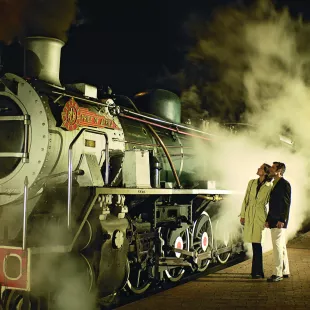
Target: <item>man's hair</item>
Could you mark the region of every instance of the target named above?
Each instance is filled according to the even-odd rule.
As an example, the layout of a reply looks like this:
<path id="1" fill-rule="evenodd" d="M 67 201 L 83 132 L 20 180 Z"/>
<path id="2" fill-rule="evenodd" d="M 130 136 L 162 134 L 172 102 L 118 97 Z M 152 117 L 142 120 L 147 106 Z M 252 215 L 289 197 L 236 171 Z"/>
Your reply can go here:
<path id="1" fill-rule="evenodd" d="M 284 163 L 280 162 L 273 162 L 273 165 L 274 163 L 277 167 L 277 171 L 281 170 L 281 175 L 283 176 L 286 170 L 286 167 Z"/>

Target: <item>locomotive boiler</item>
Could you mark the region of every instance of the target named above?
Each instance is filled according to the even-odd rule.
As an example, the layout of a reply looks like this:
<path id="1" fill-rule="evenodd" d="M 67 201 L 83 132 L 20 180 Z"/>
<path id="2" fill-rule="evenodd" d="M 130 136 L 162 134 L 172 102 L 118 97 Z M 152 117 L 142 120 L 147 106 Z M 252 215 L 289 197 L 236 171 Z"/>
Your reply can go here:
<path id="1" fill-rule="evenodd" d="M 2 288 L 2 301 L 5 309 L 18 309 L 23 303 L 30 309 L 43 309 L 48 303 L 55 304 L 57 293 L 68 279 L 78 276 L 85 291 L 95 291 L 98 303 L 103 302 L 123 290 L 136 294 L 142 294 L 151 286 L 162 281 L 179 281 L 186 272 L 199 272 L 205 270 L 211 261 L 226 263 L 230 256 L 242 250 L 242 244 L 231 236 L 218 237 L 212 217 L 220 206 L 220 200 L 232 194 L 229 190 L 219 189 L 195 156 L 193 139 L 209 144 L 213 136 L 207 133 L 180 123 L 181 104 L 177 95 L 161 89 L 137 94 L 133 100 L 123 96 L 99 92 L 96 87 L 83 83 L 62 86 L 59 80 L 60 55 L 63 42 L 56 39 L 43 37 L 30 37 L 25 40 L 25 73 L 23 77 L 7 72 L 0 80 L 0 132 L 1 138 L 0 161 L 0 281 Z"/>

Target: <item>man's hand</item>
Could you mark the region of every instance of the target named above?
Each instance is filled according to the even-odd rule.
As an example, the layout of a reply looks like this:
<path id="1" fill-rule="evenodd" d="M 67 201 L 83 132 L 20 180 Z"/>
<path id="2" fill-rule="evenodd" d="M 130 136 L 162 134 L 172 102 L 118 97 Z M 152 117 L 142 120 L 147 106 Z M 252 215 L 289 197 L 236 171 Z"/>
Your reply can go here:
<path id="1" fill-rule="evenodd" d="M 265 222 L 265 227 L 268 228 L 269 228 L 269 226 L 268 222 Z"/>
<path id="2" fill-rule="evenodd" d="M 283 228 L 284 227 L 284 223 L 279 221 L 278 221 L 276 226 L 278 227 L 276 228 Z"/>
<path id="3" fill-rule="evenodd" d="M 245 218 L 242 218 L 241 216 L 240 221 L 241 225 L 244 225 L 245 221 Z"/>

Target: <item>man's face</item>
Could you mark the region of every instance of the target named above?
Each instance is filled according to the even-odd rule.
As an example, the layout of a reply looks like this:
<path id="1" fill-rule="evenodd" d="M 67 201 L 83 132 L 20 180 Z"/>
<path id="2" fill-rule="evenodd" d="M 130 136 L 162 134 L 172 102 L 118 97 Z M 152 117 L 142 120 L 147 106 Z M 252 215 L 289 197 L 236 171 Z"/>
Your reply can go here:
<path id="1" fill-rule="evenodd" d="M 280 173 L 277 172 L 277 168 L 278 169 L 276 164 L 273 164 L 270 169 L 269 175 L 270 177 L 274 177 Z"/>

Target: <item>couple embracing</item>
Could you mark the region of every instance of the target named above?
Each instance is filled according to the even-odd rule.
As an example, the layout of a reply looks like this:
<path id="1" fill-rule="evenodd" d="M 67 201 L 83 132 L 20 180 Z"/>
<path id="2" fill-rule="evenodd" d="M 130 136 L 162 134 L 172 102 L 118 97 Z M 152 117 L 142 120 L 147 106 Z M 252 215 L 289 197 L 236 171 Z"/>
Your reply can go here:
<path id="1" fill-rule="evenodd" d="M 265 164 L 258 168 L 257 174 L 260 178 L 249 181 L 247 189 L 242 206 L 240 217 L 241 224 L 244 225 L 244 242 L 252 243 L 253 254 L 251 278 L 256 279 L 264 278 L 262 248 L 262 236 L 264 228 L 269 228 L 271 231 L 273 250 L 274 268 L 273 275 L 266 280 L 269 282 L 277 282 L 289 277 L 290 272 L 286 246 L 285 232 L 288 224 L 291 199 L 291 187 L 289 182 L 283 178 L 286 167 L 284 163 L 278 162 L 274 162 L 272 166 Z M 267 213 L 267 205 L 269 202 L 269 212 Z"/>

